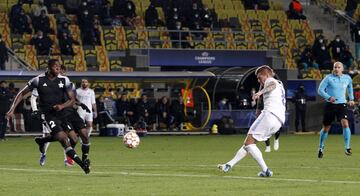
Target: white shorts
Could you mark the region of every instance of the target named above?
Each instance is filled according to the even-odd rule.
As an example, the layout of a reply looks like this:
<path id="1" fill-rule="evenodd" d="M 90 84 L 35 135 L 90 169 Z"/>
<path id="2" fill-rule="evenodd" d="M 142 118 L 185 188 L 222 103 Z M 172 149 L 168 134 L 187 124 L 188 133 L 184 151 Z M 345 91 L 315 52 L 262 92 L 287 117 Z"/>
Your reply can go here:
<path id="1" fill-rule="evenodd" d="M 248 132 L 248 134 L 252 134 L 253 138 L 258 141 L 265 141 L 271 137 L 274 134 L 281 128 L 282 124 L 278 118 L 273 114 L 267 111 L 262 111 L 261 113 L 251 126 Z"/>
<path id="2" fill-rule="evenodd" d="M 50 134 L 51 132 L 50 128 L 44 123 L 42 123 L 42 130 L 43 134 Z"/>
<path id="3" fill-rule="evenodd" d="M 85 111 L 87 110 L 83 110 L 80 106 L 77 111 L 80 117 L 86 122 L 93 122 L 93 112 L 89 113 Z"/>

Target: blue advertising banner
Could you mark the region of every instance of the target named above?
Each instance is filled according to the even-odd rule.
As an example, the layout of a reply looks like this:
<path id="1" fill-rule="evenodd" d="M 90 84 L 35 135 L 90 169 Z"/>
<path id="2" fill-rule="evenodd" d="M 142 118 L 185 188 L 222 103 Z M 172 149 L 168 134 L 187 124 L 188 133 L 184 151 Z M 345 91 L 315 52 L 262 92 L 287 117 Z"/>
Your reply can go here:
<path id="1" fill-rule="evenodd" d="M 223 50 L 193 50 L 159 49 L 154 49 L 149 51 L 149 62 L 150 66 L 226 66 L 230 67 L 241 66 L 256 66 L 263 65 L 268 63 L 268 59 L 266 56 L 266 51 L 245 51 Z"/>

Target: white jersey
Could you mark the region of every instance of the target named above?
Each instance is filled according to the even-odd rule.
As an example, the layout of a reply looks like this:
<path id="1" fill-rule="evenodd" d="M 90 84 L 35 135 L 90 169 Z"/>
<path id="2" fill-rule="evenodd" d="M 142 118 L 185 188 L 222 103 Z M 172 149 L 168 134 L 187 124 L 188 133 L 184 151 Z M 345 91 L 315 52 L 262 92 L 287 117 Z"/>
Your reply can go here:
<path id="1" fill-rule="evenodd" d="M 36 97 L 40 96 L 38 94 L 37 88 L 34 88 L 32 91 L 32 95 Z"/>
<path id="2" fill-rule="evenodd" d="M 95 98 L 95 94 L 93 90 L 89 88 L 85 89 L 80 88 L 76 89 L 76 97 L 78 101 L 86 105 L 90 110 L 92 113 L 93 106 L 92 108 L 92 104 L 96 104 Z"/>
<path id="3" fill-rule="evenodd" d="M 275 82 L 277 87 L 273 90 L 269 92 L 263 94 L 264 110 L 269 112 L 276 116 L 281 122 L 283 125 L 285 122 L 286 100 L 284 87 L 283 86 L 282 82 L 271 77 L 271 78 L 266 79 L 264 86 L 265 89 L 270 83 L 271 82 Z"/>

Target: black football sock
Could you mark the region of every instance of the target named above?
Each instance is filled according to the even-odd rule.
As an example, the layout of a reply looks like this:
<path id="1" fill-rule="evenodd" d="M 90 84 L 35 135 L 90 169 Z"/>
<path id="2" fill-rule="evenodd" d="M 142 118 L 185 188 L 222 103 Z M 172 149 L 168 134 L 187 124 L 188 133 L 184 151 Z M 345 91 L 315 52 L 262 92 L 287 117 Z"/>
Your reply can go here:
<path id="1" fill-rule="evenodd" d="M 69 147 L 65 149 L 66 155 L 68 156 L 76 162 L 79 166 L 83 168 L 84 164 L 83 166 L 83 163 L 72 147 Z"/>
<path id="2" fill-rule="evenodd" d="M 265 141 L 266 146 L 270 146 L 270 139 L 269 139 Z"/>
<path id="3" fill-rule="evenodd" d="M 88 158 L 90 146 L 90 143 L 86 144 L 82 144 L 82 160 L 86 160 Z"/>
<path id="4" fill-rule="evenodd" d="M 275 135 L 275 140 L 277 140 L 280 136 L 280 130 L 276 132 Z"/>

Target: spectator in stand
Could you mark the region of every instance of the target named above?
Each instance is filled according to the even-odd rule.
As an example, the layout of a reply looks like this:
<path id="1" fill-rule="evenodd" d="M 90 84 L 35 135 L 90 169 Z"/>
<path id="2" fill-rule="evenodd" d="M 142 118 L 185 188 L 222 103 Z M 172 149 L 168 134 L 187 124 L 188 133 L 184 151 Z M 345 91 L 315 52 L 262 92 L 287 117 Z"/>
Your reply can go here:
<path id="1" fill-rule="evenodd" d="M 175 48 L 188 48 L 189 46 L 188 42 L 187 42 L 186 38 L 188 35 L 189 34 L 185 32 L 181 32 L 183 31 L 182 23 L 179 21 L 178 20 L 175 24 L 175 28 L 171 28 L 170 30 L 176 30 L 179 32 L 170 32 L 170 37 L 172 41 L 172 46 Z"/>
<path id="2" fill-rule="evenodd" d="M 80 13 L 81 13 L 86 10 L 90 13 L 88 14 L 93 16 L 99 14 L 96 11 L 95 5 L 93 1 L 94 0 L 84 0 L 80 6 Z"/>
<path id="3" fill-rule="evenodd" d="M 120 122 L 130 125 L 133 125 L 135 122 L 135 116 L 134 105 L 129 101 L 126 93 L 122 93 L 124 94 L 121 94 L 120 99 L 119 98 L 116 102 L 117 114 L 117 116 L 120 117 Z"/>
<path id="4" fill-rule="evenodd" d="M 0 70 L 5 70 L 6 67 L 5 64 L 8 60 L 8 50 L 3 39 L 2 40 L 2 36 L 0 33 Z"/>
<path id="5" fill-rule="evenodd" d="M 62 56 L 63 55 L 69 55 L 73 56 L 74 54 L 73 48 L 73 44 L 79 45 L 80 43 L 72 38 L 72 37 L 65 32 L 63 32 L 62 39 L 59 40 L 59 44 Z"/>
<path id="6" fill-rule="evenodd" d="M 202 26 L 204 27 L 211 28 L 215 27 L 214 26 L 214 21 L 215 17 L 214 16 L 214 12 L 212 10 L 208 9 L 208 6 L 206 5 L 205 4 L 202 12 L 201 15 Z"/>
<path id="7" fill-rule="evenodd" d="M 46 35 L 49 33 L 51 33 L 50 22 L 49 18 L 46 14 L 46 11 L 42 10 L 40 16 L 35 18 L 33 22 L 33 26 L 36 32 L 41 31 Z"/>
<path id="8" fill-rule="evenodd" d="M 113 14 L 116 15 L 123 15 L 123 12 L 122 7 L 123 9 L 125 2 L 126 4 L 126 0 L 114 0 L 113 3 Z"/>
<path id="9" fill-rule="evenodd" d="M 187 22 L 186 26 L 190 27 L 194 27 L 196 22 L 201 23 L 201 19 L 202 9 L 198 4 L 199 3 L 194 2 L 192 5 L 192 9 L 189 10 L 186 15 L 186 22 Z"/>
<path id="10" fill-rule="evenodd" d="M 14 17 L 11 23 L 12 31 L 15 34 L 19 34 L 21 35 L 25 33 L 31 34 L 32 32 L 31 18 L 27 15 L 25 13 L 23 9 L 21 9 L 18 15 L 14 15 Z"/>
<path id="11" fill-rule="evenodd" d="M 0 141 L 4 141 L 6 140 L 5 135 L 7 124 L 7 120 L 5 117 L 5 115 L 10 108 L 12 102 L 13 96 L 12 94 L 7 87 L 6 88 L 7 82 L 5 81 L 0 81 L 0 106 L 1 104 L 0 111 Z"/>
<path id="12" fill-rule="evenodd" d="M 110 1 L 106 0 L 104 4 L 102 5 L 102 9 L 101 9 L 102 11 L 100 13 L 100 20 L 102 25 L 108 26 L 112 24 L 112 20 L 113 20 L 111 16 L 111 5 Z"/>
<path id="13" fill-rule="evenodd" d="M 145 94 L 144 93 L 141 97 L 141 99 L 137 104 L 137 109 L 138 121 L 144 120 L 143 121 L 148 125 L 150 125 L 154 123 L 154 104 L 148 100 L 148 96 Z"/>
<path id="14" fill-rule="evenodd" d="M 351 37 L 352 41 L 355 41 L 355 55 L 356 61 L 360 61 L 360 20 L 359 18 L 355 25 L 351 25 Z"/>
<path id="15" fill-rule="evenodd" d="M 352 18 L 357 8 L 359 1 L 360 0 L 347 0 L 346 3 L 345 11 L 348 16 Z"/>
<path id="16" fill-rule="evenodd" d="M 306 16 L 303 15 L 303 9 L 301 3 L 297 0 L 291 0 L 293 1 L 289 4 L 288 17 L 290 19 L 297 19 L 306 20 Z"/>
<path id="17" fill-rule="evenodd" d="M 94 44 L 97 45 L 101 45 L 101 38 L 100 21 L 96 19 L 95 18 L 94 25 L 94 29 L 93 29 L 95 37 L 93 38 L 94 40 Z"/>
<path id="18" fill-rule="evenodd" d="M 98 118 L 94 119 L 94 123 L 96 124 L 96 127 L 103 128 L 106 126 L 105 119 L 104 121 L 104 116 L 100 114 L 104 112 L 105 112 L 104 97 L 101 95 L 97 97 L 96 100 L 97 114 Z"/>
<path id="19" fill-rule="evenodd" d="M 81 16 L 79 21 L 79 25 L 81 30 L 83 43 L 85 45 L 95 45 L 95 44 L 99 45 L 100 40 L 99 36 L 100 32 L 98 31 L 97 27 L 94 22 L 94 16 L 90 14 L 88 10 L 84 10 Z"/>
<path id="20" fill-rule="evenodd" d="M 174 118 L 171 114 L 170 108 L 170 104 L 167 97 L 163 96 L 159 101 L 156 106 L 157 115 L 158 119 L 159 127 L 160 125 L 160 123 L 165 124 L 168 130 L 173 122 Z"/>
<path id="21" fill-rule="evenodd" d="M 160 21 L 158 13 L 154 5 L 152 4 L 151 3 L 145 12 L 145 25 L 148 26 L 158 26 L 160 23 Z"/>
<path id="22" fill-rule="evenodd" d="M 313 56 L 312 51 L 309 45 L 307 45 L 304 49 L 302 53 L 301 54 L 300 59 L 298 63 L 299 65 L 299 69 L 304 69 L 302 70 L 307 71 L 309 67 L 312 67 L 316 69 L 319 69 L 319 65 L 318 64 L 314 62 L 314 60 Z"/>
<path id="23" fill-rule="evenodd" d="M 350 48 L 348 45 L 344 48 L 346 49 L 340 54 L 340 62 L 342 62 L 344 66 L 345 69 L 349 69 L 352 68 L 353 63 L 354 59 L 354 58 L 350 50 Z"/>
<path id="24" fill-rule="evenodd" d="M 336 35 L 335 39 L 329 43 L 331 44 L 327 45 L 329 46 L 327 47 L 331 49 L 332 57 L 335 61 L 339 61 L 340 59 L 341 53 L 343 53 L 343 50 L 344 52 L 346 46 L 343 40 L 341 40 L 340 35 Z"/>
<path id="25" fill-rule="evenodd" d="M 218 109 L 221 110 L 229 110 L 230 108 L 230 104 L 229 106 L 228 99 L 224 97 L 218 102 Z"/>
<path id="26" fill-rule="evenodd" d="M 170 108 L 171 109 L 170 112 L 173 116 L 174 118 L 174 126 L 180 130 L 181 129 L 181 125 L 184 121 L 185 123 L 185 107 L 183 98 L 181 94 L 180 94 L 176 100 L 172 101 Z"/>
<path id="27" fill-rule="evenodd" d="M 107 0 L 90 0 L 90 1 L 88 0 L 93 10 L 94 15 L 99 15 L 100 17 L 102 13 L 105 12 L 104 7 L 105 6 L 108 4 L 109 4 L 109 8 L 111 7 L 111 3 Z"/>
<path id="28" fill-rule="evenodd" d="M 268 0 L 255 0 L 255 5 L 254 9 L 257 10 L 269 10 L 270 7 L 269 2 Z"/>
<path id="29" fill-rule="evenodd" d="M 79 17 L 79 26 L 82 31 L 85 30 L 93 28 L 94 24 L 94 19 L 93 15 L 89 13 L 89 11 L 85 9 L 84 11 L 83 9 L 83 11 Z"/>
<path id="30" fill-rule="evenodd" d="M 14 22 L 17 22 L 18 17 L 23 10 L 22 5 L 23 7 L 23 2 L 22 0 L 18 0 L 18 3 L 12 6 L 9 14 L 10 24 L 14 24 Z"/>
<path id="31" fill-rule="evenodd" d="M 67 22 L 62 22 L 64 23 L 60 23 L 57 28 L 58 30 L 57 34 L 58 40 L 64 39 L 63 38 L 64 33 L 68 34 L 66 35 L 71 35 L 71 33 L 68 26 L 69 23 Z"/>
<path id="32" fill-rule="evenodd" d="M 50 39 L 47 35 L 43 35 L 43 32 L 39 30 L 37 33 L 37 35 L 32 38 L 30 42 L 31 45 L 34 45 L 37 53 L 37 55 L 50 55 L 50 50 L 52 45 L 52 41 Z"/>
<path id="33" fill-rule="evenodd" d="M 325 42 L 325 39 L 323 35 L 321 34 L 317 37 L 316 38 L 313 44 L 312 49 L 311 48 L 313 55 L 315 52 L 315 51 L 320 49 L 321 45 L 321 44 Z"/>
<path id="34" fill-rule="evenodd" d="M 243 3 L 245 9 L 247 10 L 251 10 L 255 9 L 255 0 L 242 0 L 242 4 Z"/>
<path id="35" fill-rule="evenodd" d="M 332 66 L 331 59 L 331 58 L 328 48 L 327 50 L 326 42 L 322 42 L 316 50 L 313 50 L 313 53 L 315 61 L 319 66 L 320 69 L 325 69 L 330 70 Z"/>
<path id="36" fill-rule="evenodd" d="M 169 30 L 170 29 L 174 29 L 176 25 L 176 22 L 179 21 L 182 23 L 183 19 L 184 21 L 184 16 L 182 11 L 177 7 L 175 7 L 167 9 L 166 14 L 166 24 Z"/>
<path id="37" fill-rule="evenodd" d="M 136 7 L 134 3 L 132 1 L 128 0 L 127 0 L 121 9 L 122 10 L 123 10 L 122 14 L 124 17 L 124 25 L 127 26 L 133 26 L 133 21 L 136 17 L 137 16 L 135 10 L 136 12 Z"/>
<path id="38" fill-rule="evenodd" d="M 80 1 L 82 0 L 67 0 L 63 3 L 66 14 L 71 14 L 78 15 L 76 14 L 81 13 L 79 9 L 80 6 L 82 2 Z M 52 6 L 48 4 L 46 0 L 45 3 L 45 4 L 47 7 Z"/>
<path id="39" fill-rule="evenodd" d="M 196 32 L 192 33 L 197 40 L 203 40 L 204 37 L 206 37 L 206 34 L 202 32 L 199 32 L 204 30 L 202 26 L 201 25 L 201 21 L 195 21 L 192 25 L 190 29 L 193 31 L 194 31 Z"/>
<path id="40" fill-rule="evenodd" d="M 36 5 L 32 11 L 32 12 L 34 16 L 35 17 L 39 17 L 41 14 L 43 10 L 47 16 L 48 14 L 48 10 L 46 6 L 44 4 L 44 0 L 39 0 L 38 4 Z"/>
<path id="41" fill-rule="evenodd" d="M 239 89 L 239 91 L 236 97 L 235 104 L 235 108 L 233 109 L 247 109 L 251 108 L 250 101 L 251 103 L 251 99 L 250 92 L 249 92 L 246 90 L 244 85 L 241 85 Z"/>
<path id="42" fill-rule="evenodd" d="M 331 61 L 331 57 L 328 49 L 326 46 L 326 42 L 323 36 L 321 34 L 319 37 L 315 39 L 314 43 L 311 50 L 315 61 L 319 66 L 320 69 L 331 69 L 332 65 Z"/>

